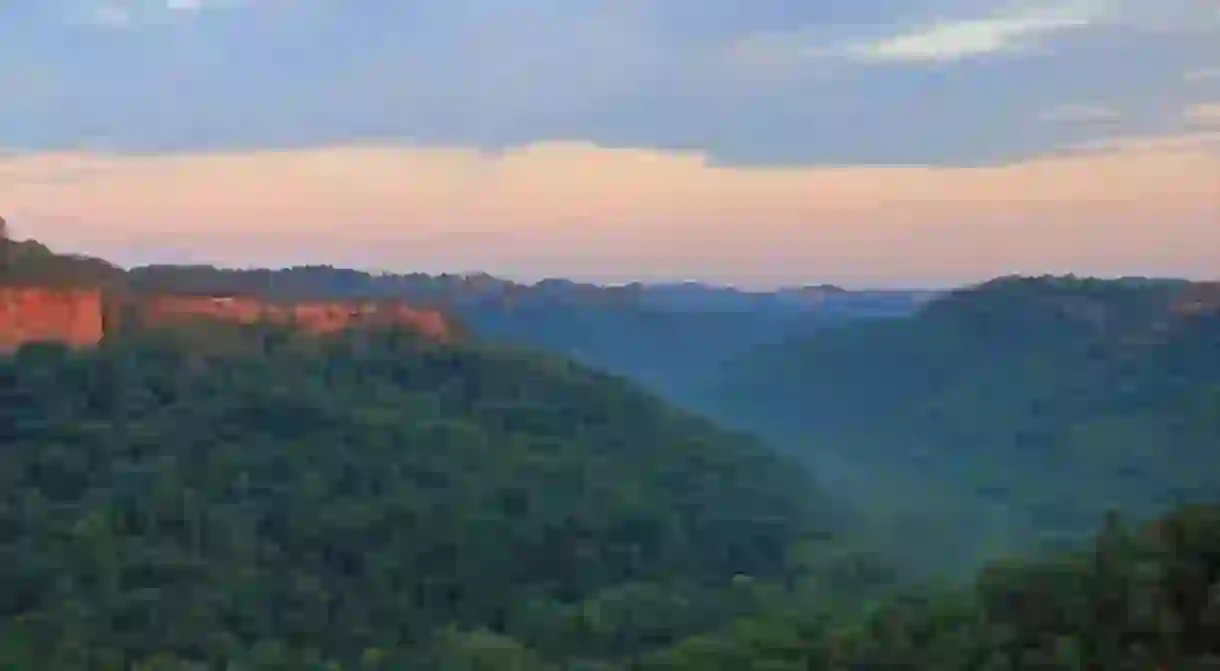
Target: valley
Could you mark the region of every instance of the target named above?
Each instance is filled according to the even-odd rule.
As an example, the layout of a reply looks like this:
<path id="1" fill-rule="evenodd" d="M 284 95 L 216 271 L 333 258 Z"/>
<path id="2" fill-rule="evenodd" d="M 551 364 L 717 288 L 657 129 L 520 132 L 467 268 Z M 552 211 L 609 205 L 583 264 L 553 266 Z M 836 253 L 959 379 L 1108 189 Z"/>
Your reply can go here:
<path id="1" fill-rule="evenodd" d="M 9 241 L 0 332 L 10 351 L 0 362 L 0 483 L 2 664 L 20 668 L 134 668 L 376 669 L 1107 668 L 1203 668 L 1218 650 L 1204 631 L 1215 621 L 1220 495 L 1220 291 L 1211 284 L 1148 279 L 1007 278 L 948 292 L 850 292 L 828 287 L 755 294 L 705 285 L 604 287 L 557 281 L 522 286 L 488 277 L 378 276 L 326 267 L 251 272 L 168 266 L 129 269 Z M 1113 597 L 1145 610 L 1114 611 Z M 1159 631 L 1149 618 L 1177 623 Z"/>
<path id="2" fill-rule="evenodd" d="M 861 1 L 625 0 L 0 0 L 0 671 L 1220 671 L 1220 164 L 1220 18 L 1216 0 Z"/>

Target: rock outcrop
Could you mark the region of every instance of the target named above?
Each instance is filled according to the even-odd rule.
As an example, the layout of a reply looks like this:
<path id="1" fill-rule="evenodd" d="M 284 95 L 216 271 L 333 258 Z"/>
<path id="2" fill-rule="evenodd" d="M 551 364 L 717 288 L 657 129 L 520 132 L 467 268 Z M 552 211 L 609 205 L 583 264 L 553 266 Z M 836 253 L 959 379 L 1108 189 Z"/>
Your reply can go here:
<path id="1" fill-rule="evenodd" d="M 10 239 L 7 220 L 0 216 L 0 353 L 11 352 L 26 344 L 36 342 L 60 343 L 75 347 L 97 346 L 106 336 L 130 327 L 175 327 L 202 320 L 247 325 L 264 324 L 294 328 L 316 335 L 332 334 L 351 329 L 397 327 L 411 330 L 436 341 L 452 341 L 457 335 L 452 321 L 442 311 L 420 308 L 400 300 L 356 301 L 279 301 L 255 295 L 187 295 L 157 291 L 156 286 L 142 288 L 132 283 L 126 271 L 98 258 L 57 254 L 33 240 L 21 242 Z"/>
<path id="2" fill-rule="evenodd" d="M 101 341 L 105 332 L 105 303 L 103 293 L 95 289 L 75 289 L 32 286 L 0 286 L 0 351 L 12 351 L 24 344 L 32 342 L 57 342 L 78 347 L 94 346 Z"/>
<path id="3" fill-rule="evenodd" d="M 240 324 L 271 324 L 296 328 L 319 335 L 334 333 L 354 328 L 395 327 L 409 328 L 437 341 L 449 341 L 454 335 L 448 319 L 438 311 L 414 308 L 400 301 L 275 302 L 247 296 L 189 296 L 155 295 L 137 300 L 132 313 L 143 326 L 169 326 L 200 320 L 211 320 Z"/>
<path id="4" fill-rule="evenodd" d="M 295 328 L 317 335 L 333 334 L 349 329 L 391 327 L 410 329 L 436 341 L 447 342 L 456 336 L 449 318 L 439 311 L 416 308 L 399 301 L 275 303 L 254 297 L 224 297 L 161 295 L 127 295 L 89 289 L 10 285 L 0 287 L 0 352 L 11 352 L 30 342 L 54 342 L 76 347 L 88 347 L 98 345 L 109 331 L 127 326 L 152 327 L 171 327 L 206 321 L 251 325 L 260 323 Z"/>

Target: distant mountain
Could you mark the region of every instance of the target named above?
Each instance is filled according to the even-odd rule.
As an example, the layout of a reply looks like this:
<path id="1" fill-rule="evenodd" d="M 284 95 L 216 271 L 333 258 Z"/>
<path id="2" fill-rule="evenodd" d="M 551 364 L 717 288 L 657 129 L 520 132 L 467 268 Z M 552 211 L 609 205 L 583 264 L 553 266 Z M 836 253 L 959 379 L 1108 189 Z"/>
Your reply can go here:
<path id="1" fill-rule="evenodd" d="M 832 285 L 787 288 L 768 292 L 691 282 L 606 286 L 554 278 L 527 285 L 483 274 L 377 274 L 328 266 L 235 270 L 209 266 L 155 265 L 124 270 L 102 260 L 54 253 L 36 241 L 5 242 L 3 283 L 119 286 L 137 293 L 256 297 L 280 301 L 328 301 L 399 299 L 416 306 L 444 310 L 482 339 L 541 349 L 641 381 L 671 400 L 698 407 L 706 373 L 754 347 L 810 333 L 826 325 L 859 318 L 889 317 L 909 314 L 935 295 L 925 291 L 848 291 Z"/>
<path id="2" fill-rule="evenodd" d="M 1004 278 L 941 296 L 910 317 L 847 323 L 757 349 L 725 366 L 707 405 L 709 414 L 757 432 L 812 458 L 827 481 L 860 501 L 946 498 L 949 514 L 994 513 L 1020 537 L 1030 532 L 1071 534 L 1093 528 L 1108 508 L 1150 513 L 1178 502 L 1220 496 L 1220 310 L 1220 285 L 1141 279 L 1110 281 L 1046 277 Z"/>
<path id="3" fill-rule="evenodd" d="M 896 316 L 905 315 L 934 296 L 936 292 L 912 290 L 848 290 L 832 285 L 781 288 L 771 291 L 746 291 L 735 288 L 689 282 L 678 284 L 659 284 L 637 285 L 641 300 L 647 305 L 687 311 L 749 311 L 757 313 L 773 312 L 786 313 L 796 310 L 814 311 L 825 314 L 835 313 L 853 316 Z"/>
<path id="4" fill-rule="evenodd" d="M 910 314 L 932 296 L 929 292 L 879 291 L 853 292 L 831 286 L 809 287 L 766 292 L 694 283 L 605 286 L 554 278 L 527 285 L 482 274 L 458 275 L 374 274 L 325 266 L 298 267 L 279 270 L 230 270 L 204 266 L 151 266 L 132 269 L 127 275 L 132 286 L 193 293 L 248 293 L 288 298 L 400 297 L 422 305 L 437 306 L 453 314 L 477 336 L 495 341 L 541 349 L 643 382 L 674 401 L 697 407 L 704 376 L 730 359 L 756 346 L 812 332 L 825 325 L 852 319 Z"/>
<path id="5" fill-rule="evenodd" d="M 437 275 L 372 273 L 329 266 L 301 266 L 282 269 L 225 269 L 212 266 L 155 265 L 133 268 L 129 274 L 134 284 L 193 292 L 210 291 L 339 298 L 355 296 L 402 294 L 415 298 L 460 305 L 501 301 L 508 304 L 570 304 L 629 305 L 685 311 L 830 311 L 884 315 L 906 315 L 938 293 L 924 290 L 875 290 L 853 291 L 830 285 L 746 291 L 735 287 L 694 282 L 645 284 L 601 285 L 551 277 L 528 285 L 482 273 Z"/>

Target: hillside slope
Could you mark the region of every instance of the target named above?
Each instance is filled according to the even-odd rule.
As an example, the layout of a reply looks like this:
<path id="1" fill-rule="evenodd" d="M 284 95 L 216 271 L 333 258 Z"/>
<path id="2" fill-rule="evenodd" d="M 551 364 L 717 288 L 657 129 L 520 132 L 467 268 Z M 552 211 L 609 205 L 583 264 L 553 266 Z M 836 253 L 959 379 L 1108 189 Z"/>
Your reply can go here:
<path id="1" fill-rule="evenodd" d="M 911 318 L 848 324 L 750 353 L 726 368 L 716 390 L 714 413 L 812 457 L 826 479 L 860 500 L 935 499 L 951 492 L 950 511 L 996 512 L 1021 536 L 1029 531 L 1074 533 L 1093 528 L 1107 508 L 1144 512 L 1220 494 L 1220 312 L 1209 308 L 1220 293 L 1215 286 L 1180 282 L 1079 280 L 1072 278 L 1006 278 L 946 295 Z"/>
<path id="2" fill-rule="evenodd" d="M 45 668 L 123 668 L 164 655 L 189 660 L 265 661 L 252 668 L 305 668 L 321 658 L 368 664 L 354 668 L 415 668 L 444 627 L 503 632 L 548 655 L 622 655 L 708 628 L 739 611 L 718 595 L 736 575 L 781 579 L 791 544 L 809 532 L 835 526 L 802 473 L 760 445 L 664 406 L 629 383 L 557 359 L 485 348 L 437 345 L 404 332 L 373 332 L 320 341 L 284 331 L 216 326 L 211 330 L 132 333 L 89 352 L 35 344 L 0 362 L 0 596 L 0 665 Z M 587 610 L 611 599 L 615 607 L 648 611 L 611 631 L 599 629 Z"/>
<path id="3" fill-rule="evenodd" d="M 815 599 L 790 610 L 778 609 L 715 633 L 694 637 L 650 658 L 643 668 L 648 671 L 735 671 L 742 669 L 837 671 L 848 669 L 931 671 L 1079 671 L 1083 669 L 1111 671 L 1211 671 L 1220 667 L 1220 549 L 1220 506 L 1183 506 L 1152 522 L 1133 526 L 1111 519 L 1081 550 L 1034 562 L 1005 561 L 990 565 L 968 584 L 954 589 L 921 589 L 857 608 L 855 617 Z"/>

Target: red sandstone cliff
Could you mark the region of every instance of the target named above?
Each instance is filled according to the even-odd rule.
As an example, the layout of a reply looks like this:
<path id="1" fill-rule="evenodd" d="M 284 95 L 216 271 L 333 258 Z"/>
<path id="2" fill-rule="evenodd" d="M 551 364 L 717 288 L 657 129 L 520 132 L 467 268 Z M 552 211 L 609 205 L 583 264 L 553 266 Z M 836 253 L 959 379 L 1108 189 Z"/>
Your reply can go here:
<path id="1" fill-rule="evenodd" d="M 63 343 L 73 346 L 93 346 L 100 342 L 104 334 L 104 303 L 102 291 L 94 289 L 67 289 L 32 286 L 0 286 L 0 351 L 11 351 L 25 343 L 46 341 Z"/>
<path id="2" fill-rule="evenodd" d="M 201 319 L 241 324 L 263 323 L 296 328 L 319 335 L 370 327 L 398 327 L 410 329 L 437 341 L 451 341 L 456 335 L 453 323 L 441 312 L 413 307 L 399 301 L 323 302 L 274 302 L 255 297 L 220 297 L 126 293 L 121 269 L 98 259 L 56 254 L 34 241 L 18 242 L 9 238 L 7 222 L 0 216 L 0 352 L 10 352 L 29 342 L 57 342 L 75 346 L 92 346 L 101 342 L 108 330 L 132 325 L 154 327 L 173 326 Z"/>
<path id="3" fill-rule="evenodd" d="M 441 312 L 414 308 L 400 302 L 309 302 L 283 303 L 269 302 L 253 297 L 209 297 L 156 295 L 139 300 L 134 312 L 141 323 L 147 326 L 172 325 L 201 319 L 243 324 L 263 323 L 294 327 L 320 335 L 356 328 L 396 326 L 411 329 L 439 341 L 449 341 L 454 334 L 448 319 Z"/>
<path id="4" fill-rule="evenodd" d="M 97 289 L 63 289 L 35 286 L 0 286 L 0 352 L 10 352 L 30 342 L 58 342 L 80 347 L 98 345 L 109 328 L 121 327 L 124 319 L 146 327 L 177 326 L 201 320 L 245 324 L 264 323 L 298 328 L 319 335 L 334 333 L 353 328 L 396 327 L 411 329 L 437 341 L 446 342 L 455 338 L 454 328 L 445 315 L 437 311 L 414 308 L 400 302 L 323 302 L 273 303 L 250 297 L 211 297 L 156 295 L 135 297 L 108 295 Z"/>

